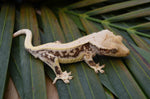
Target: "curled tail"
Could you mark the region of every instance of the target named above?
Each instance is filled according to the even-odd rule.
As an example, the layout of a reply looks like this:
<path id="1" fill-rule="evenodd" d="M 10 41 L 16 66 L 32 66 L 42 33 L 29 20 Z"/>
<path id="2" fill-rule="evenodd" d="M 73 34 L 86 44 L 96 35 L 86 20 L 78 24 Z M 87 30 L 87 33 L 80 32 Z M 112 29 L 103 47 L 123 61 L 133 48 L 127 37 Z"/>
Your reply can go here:
<path id="1" fill-rule="evenodd" d="M 22 29 L 18 31 L 13 34 L 13 38 L 18 36 L 22 34 L 26 34 L 26 36 L 25 40 L 24 45 L 26 49 L 32 49 L 33 47 L 32 42 L 31 44 L 32 40 L 32 32 L 28 29 Z"/>

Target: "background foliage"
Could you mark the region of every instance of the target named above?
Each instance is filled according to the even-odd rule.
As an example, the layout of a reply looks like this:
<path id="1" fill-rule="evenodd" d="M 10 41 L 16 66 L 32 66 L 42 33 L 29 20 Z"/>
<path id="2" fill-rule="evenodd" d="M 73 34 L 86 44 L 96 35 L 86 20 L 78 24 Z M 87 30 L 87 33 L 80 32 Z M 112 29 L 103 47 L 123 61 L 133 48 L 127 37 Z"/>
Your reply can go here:
<path id="1" fill-rule="evenodd" d="M 23 28 L 27 28 L 32 30 L 33 34 L 33 44 L 37 45 L 58 40 L 62 42 L 68 42 L 76 39 L 85 35 L 105 29 L 109 29 L 116 34 L 122 35 L 124 38 L 123 42 L 130 50 L 130 55 L 124 58 L 117 58 L 98 56 L 94 58 L 96 62 L 100 62 L 102 64 L 106 64 L 105 70 L 105 74 L 97 74 L 91 69 L 83 62 L 74 63 L 74 64 L 61 65 L 63 70 L 72 71 L 72 75 L 74 76 L 74 79 L 70 81 L 70 84 L 64 84 L 61 80 L 57 81 L 56 86 L 58 93 L 60 99 L 85 99 L 99 99 L 100 97 L 103 99 L 107 98 L 110 99 L 118 98 L 123 99 L 133 98 L 134 99 L 143 99 L 150 98 L 150 32 L 150 0 L 115 0 L 111 1 L 107 0 L 94 0 L 72 1 L 66 2 L 67 0 L 61 3 L 49 1 L 42 4 L 40 0 L 35 3 L 31 5 L 31 3 L 23 4 L 17 4 L 21 2 L 15 4 L 7 3 L 2 2 L 0 6 L 0 75 L 0 99 L 4 98 L 4 93 L 6 97 L 8 94 L 6 90 L 8 86 L 8 78 L 11 77 L 17 91 L 20 99 L 40 99 L 53 98 L 47 94 L 47 90 L 53 88 L 47 86 L 51 83 L 49 81 L 46 85 L 45 76 L 46 74 L 53 80 L 55 76 L 52 70 L 48 66 L 44 64 L 39 60 L 32 57 L 29 53 L 25 51 L 24 46 L 24 40 L 25 36 L 20 36 L 16 38 L 12 39 L 12 34 L 16 31 Z M 70 2 L 74 2 L 73 4 L 69 4 Z"/>

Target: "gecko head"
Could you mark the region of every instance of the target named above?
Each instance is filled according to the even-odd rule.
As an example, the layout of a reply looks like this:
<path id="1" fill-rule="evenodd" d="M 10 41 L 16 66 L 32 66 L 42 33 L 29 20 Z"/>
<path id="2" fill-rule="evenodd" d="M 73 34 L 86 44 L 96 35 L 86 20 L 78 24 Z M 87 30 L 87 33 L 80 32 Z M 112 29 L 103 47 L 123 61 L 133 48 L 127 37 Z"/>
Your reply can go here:
<path id="1" fill-rule="evenodd" d="M 117 57 L 124 57 L 128 55 L 129 55 L 130 52 L 128 48 L 124 45 L 122 41 L 123 39 L 121 36 L 117 35 L 118 36 L 113 35 L 109 37 L 103 41 L 103 46 L 108 49 L 108 53 L 109 51 L 108 55 L 110 56 Z M 106 54 L 107 56 L 107 53 Z"/>
<path id="2" fill-rule="evenodd" d="M 107 56 L 120 57 L 124 57 L 128 55 L 129 55 L 130 52 L 128 48 L 124 45 L 122 41 L 123 41 L 123 38 L 119 35 L 114 35 L 111 31 L 107 30 L 103 30 L 103 31 L 98 32 L 95 40 L 96 43 L 94 44 L 99 50 L 98 49 L 98 54 L 102 54 Z"/>

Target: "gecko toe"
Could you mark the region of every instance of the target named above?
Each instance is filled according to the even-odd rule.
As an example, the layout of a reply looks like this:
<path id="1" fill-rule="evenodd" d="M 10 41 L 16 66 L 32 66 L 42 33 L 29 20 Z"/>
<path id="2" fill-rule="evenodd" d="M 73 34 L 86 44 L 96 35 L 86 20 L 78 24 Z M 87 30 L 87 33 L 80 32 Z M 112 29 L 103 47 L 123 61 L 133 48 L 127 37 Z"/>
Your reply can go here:
<path id="1" fill-rule="evenodd" d="M 71 80 L 73 77 L 74 76 L 69 76 L 69 80 Z"/>
<path id="2" fill-rule="evenodd" d="M 101 69 L 105 67 L 105 65 L 99 66 L 99 64 L 95 64 L 97 65 L 94 67 L 92 67 L 96 73 L 100 73 L 98 72 L 103 73 L 104 73 L 104 70 Z"/>
<path id="3" fill-rule="evenodd" d="M 105 64 L 104 63 L 103 65 L 99 67 L 103 68 L 105 67 Z"/>
<path id="4" fill-rule="evenodd" d="M 100 70 L 100 73 L 104 73 L 104 70 Z"/>
<path id="5" fill-rule="evenodd" d="M 63 80 L 65 83 L 69 83 L 71 82 L 67 79 Z"/>
<path id="6" fill-rule="evenodd" d="M 69 72 L 68 75 L 71 75 L 71 72 Z"/>
<path id="7" fill-rule="evenodd" d="M 59 78 L 57 77 L 56 76 L 52 84 L 55 84 L 56 82 Z"/>
<path id="8" fill-rule="evenodd" d="M 94 68 L 95 73 L 98 73 L 98 69 Z"/>

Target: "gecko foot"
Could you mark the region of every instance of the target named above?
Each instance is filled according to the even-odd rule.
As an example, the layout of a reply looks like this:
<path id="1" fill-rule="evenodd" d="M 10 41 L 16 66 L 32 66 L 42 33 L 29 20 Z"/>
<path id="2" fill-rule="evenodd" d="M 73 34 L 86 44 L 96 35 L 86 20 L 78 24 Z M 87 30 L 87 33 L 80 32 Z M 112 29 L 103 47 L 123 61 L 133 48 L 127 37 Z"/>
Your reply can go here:
<path id="1" fill-rule="evenodd" d="M 101 72 L 99 73 L 104 73 L 104 70 L 101 69 L 105 67 L 105 65 L 99 66 L 99 62 L 98 64 L 95 65 L 97 66 L 93 66 L 90 68 L 93 68 L 96 73 Z"/>
<path id="2" fill-rule="evenodd" d="M 56 76 L 56 77 L 53 82 L 54 85 L 58 79 L 60 79 L 64 81 L 64 83 L 69 83 L 69 79 L 70 80 L 74 77 L 69 75 L 71 75 L 71 72 L 67 73 L 67 71 L 65 71 L 61 74 Z"/>

